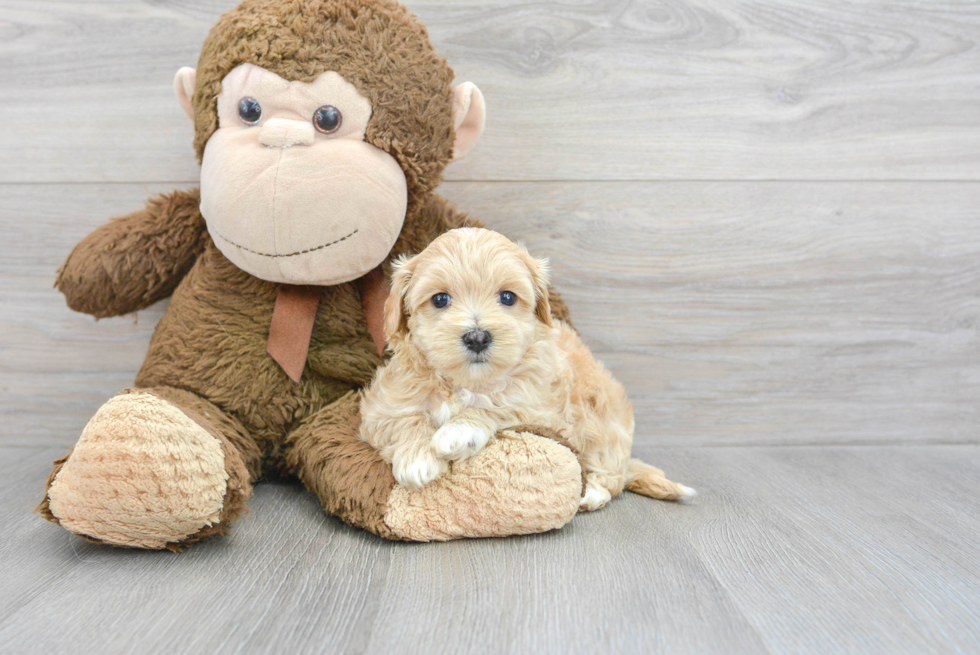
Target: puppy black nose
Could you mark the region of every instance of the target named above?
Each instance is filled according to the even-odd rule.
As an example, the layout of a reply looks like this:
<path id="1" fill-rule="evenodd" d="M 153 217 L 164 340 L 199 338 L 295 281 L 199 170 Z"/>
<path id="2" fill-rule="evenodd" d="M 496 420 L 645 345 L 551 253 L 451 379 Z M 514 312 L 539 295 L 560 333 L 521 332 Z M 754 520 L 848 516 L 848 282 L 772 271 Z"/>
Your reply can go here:
<path id="1" fill-rule="evenodd" d="M 474 329 L 466 333 L 462 336 L 462 340 L 468 349 L 476 353 L 482 352 L 488 347 L 492 339 L 490 333 L 484 330 L 478 329 Z"/>

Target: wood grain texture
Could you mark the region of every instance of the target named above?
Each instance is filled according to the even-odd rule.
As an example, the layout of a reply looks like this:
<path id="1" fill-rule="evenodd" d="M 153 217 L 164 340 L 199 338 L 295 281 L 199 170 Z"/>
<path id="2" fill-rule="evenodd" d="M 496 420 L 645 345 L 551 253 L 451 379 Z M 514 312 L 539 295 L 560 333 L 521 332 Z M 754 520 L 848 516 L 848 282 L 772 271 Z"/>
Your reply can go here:
<path id="1" fill-rule="evenodd" d="M 583 336 L 628 388 L 637 410 L 637 454 L 702 493 L 694 505 L 663 504 L 630 494 L 550 535 L 427 545 L 386 543 L 331 518 L 297 485 L 261 485 L 232 536 L 197 545 L 180 555 L 111 549 L 89 544 L 29 513 L 40 497 L 51 460 L 67 451 L 99 404 L 132 382 L 165 302 L 132 316 L 98 322 L 68 310 L 52 286 L 55 271 L 76 242 L 110 217 L 138 209 L 149 194 L 197 184 L 191 129 L 169 90 L 174 70 L 194 63 L 208 28 L 236 0 L 0 0 L 0 502 L 0 655 L 42 652 L 364 653 L 974 653 L 980 643 L 980 263 L 980 3 L 951 0 L 854 3 L 837 0 L 546 0 L 410 0 L 459 76 L 482 87 L 489 107 L 487 132 L 470 158 L 449 168 L 441 193 L 550 261 Z"/>
<path id="2" fill-rule="evenodd" d="M 637 410 L 637 437 L 672 445 L 901 442 L 978 443 L 980 403 L 980 183 L 446 183 L 441 190 L 461 207 L 512 237 L 524 239 L 534 254 L 551 257 L 554 282 L 567 296 L 577 325 L 596 353 L 626 385 Z M 159 305 L 137 315 L 101 321 L 70 312 L 52 286 L 54 271 L 79 239 L 110 216 L 137 209 L 149 193 L 171 189 L 166 185 L 7 185 L 0 208 L 0 224 L 5 231 L 0 260 L 0 443 L 25 445 L 43 443 L 70 446 L 102 401 L 132 383 L 163 307 Z"/>
<path id="3" fill-rule="evenodd" d="M 765 639 L 772 653 L 819 652 L 882 653 L 895 652 L 974 652 L 980 644 L 980 553 L 975 544 L 976 491 L 980 482 L 980 460 L 976 446 L 961 447 L 700 449 L 688 452 L 675 477 L 709 475 L 703 485 L 718 491 L 721 497 L 712 499 L 712 517 L 684 514 L 680 519 L 692 542 L 741 612 Z"/>
<path id="4" fill-rule="evenodd" d="M 610 0 L 525 3 L 521 0 L 409 1 L 409 6 L 428 24 L 436 48 L 449 59 L 460 79 L 474 81 L 485 91 L 489 114 L 486 135 L 470 158 L 449 170 L 451 180 L 658 179 L 980 179 L 980 4 L 953 0 L 854 3 L 841 0 L 791 0 L 730 3 L 723 0 Z M 3 102 L 4 134 L 0 144 L 0 182 L 126 181 L 193 181 L 198 175 L 191 148 L 192 130 L 172 97 L 171 79 L 178 66 L 195 65 L 202 40 L 217 16 L 235 0 L 163 0 L 148 2 L 37 0 L 0 0 L 0 91 Z"/>
<path id="5" fill-rule="evenodd" d="M 313 497 L 290 485 L 259 485 L 248 515 L 229 536 L 200 544 L 180 554 L 120 550 L 89 544 L 28 513 L 55 449 L 0 447 L 0 518 L 6 528 L 0 538 L 0 653 L 69 652 L 355 653 L 359 652 L 466 653 L 909 653 L 972 652 L 980 642 L 980 559 L 974 536 L 980 528 L 977 482 L 980 471 L 980 448 L 973 446 L 654 448 L 644 444 L 636 453 L 701 491 L 696 504 L 670 505 L 627 493 L 599 513 L 578 516 L 561 531 L 533 537 L 423 545 L 387 543 L 324 515 Z"/>

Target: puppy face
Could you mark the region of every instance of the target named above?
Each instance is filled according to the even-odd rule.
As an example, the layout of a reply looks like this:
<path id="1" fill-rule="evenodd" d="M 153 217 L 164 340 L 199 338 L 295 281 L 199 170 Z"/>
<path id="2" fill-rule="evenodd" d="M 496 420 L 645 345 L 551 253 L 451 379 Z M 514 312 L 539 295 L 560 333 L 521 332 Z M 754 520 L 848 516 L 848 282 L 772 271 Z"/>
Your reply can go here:
<path id="1" fill-rule="evenodd" d="M 523 249 L 499 234 L 486 229 L 462 228 L 442 234 L 419 255 L 396 264 L 391 291 L 385 309 L 385 325 L 390 345 L 395 350 L 408 346 L 420 355 L 428 365 L 461 385 L 498 378 L 517 365 L 542 328 L 552 326 L 548 295 L 548 279 L 545 262 L 533 258 Z"/>

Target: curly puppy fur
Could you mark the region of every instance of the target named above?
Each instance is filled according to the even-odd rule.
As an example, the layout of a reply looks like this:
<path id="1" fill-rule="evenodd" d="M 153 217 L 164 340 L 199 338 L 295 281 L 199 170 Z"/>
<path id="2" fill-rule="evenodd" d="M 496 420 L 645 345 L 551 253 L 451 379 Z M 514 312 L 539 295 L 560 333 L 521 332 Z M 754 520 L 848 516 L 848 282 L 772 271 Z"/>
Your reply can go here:
<path id="1" fill-rule="evenodd" d="M 561 432 L 578 453 L 587 479 L 581 506 L 583 510 L 597 510 L 625 488 L 665 500 L 693 495 L 693 490 L 665 479 L 662 472 L 629 457 L 634 427 L 632 408 L 624 389 L 591 354 L 576 333 L 551 316 L 546 262 L 532 258 L 525 249 L 489 229 L 462 228 L 443 234 L 418 256 L 398 262 L 385 312 L 386 331 L 393 357 L 377 374 L 363 399 L 360 436 L 392 463 L 394 478 L 408 488 L 422 487 L 445 474 L 452 461 L 459 462 L 477 454 L 499 430 L 521 424 L 543 425 Z"/>

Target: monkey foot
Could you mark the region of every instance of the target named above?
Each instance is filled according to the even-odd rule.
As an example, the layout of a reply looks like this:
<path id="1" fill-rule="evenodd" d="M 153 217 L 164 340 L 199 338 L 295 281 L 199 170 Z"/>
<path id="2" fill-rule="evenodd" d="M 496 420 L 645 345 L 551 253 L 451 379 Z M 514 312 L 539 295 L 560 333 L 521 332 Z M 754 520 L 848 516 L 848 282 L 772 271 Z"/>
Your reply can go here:
<path id="1" fill-rule="evenodd" d="M 578 512 L 583 485 L 582 470 L 575 454 L 561 442 L 524 431 L 504 430 L 474 457 L 455 463 L 447 474 L 419 489 L 410 490 L 400 485 L 394 486 L 388 499 L 384 521 L 392 532 L 400 538 L 415 541 L 441 541 L 465 537 L 494 537 L 542 532 L 560 528 Z"/>
<path id="2" fill-rule="evenodd" d="M 50 479 L 46 502 L 38 509 L 71 532 L 114 545 L 154 549 L 165 548 L 207 530 L 219 523 L 229 480 L 222 443 L 173 404 L 153 394 L 136 390 L 116 396 L 103 405 L 86 426 L 76 446 Z"/>

